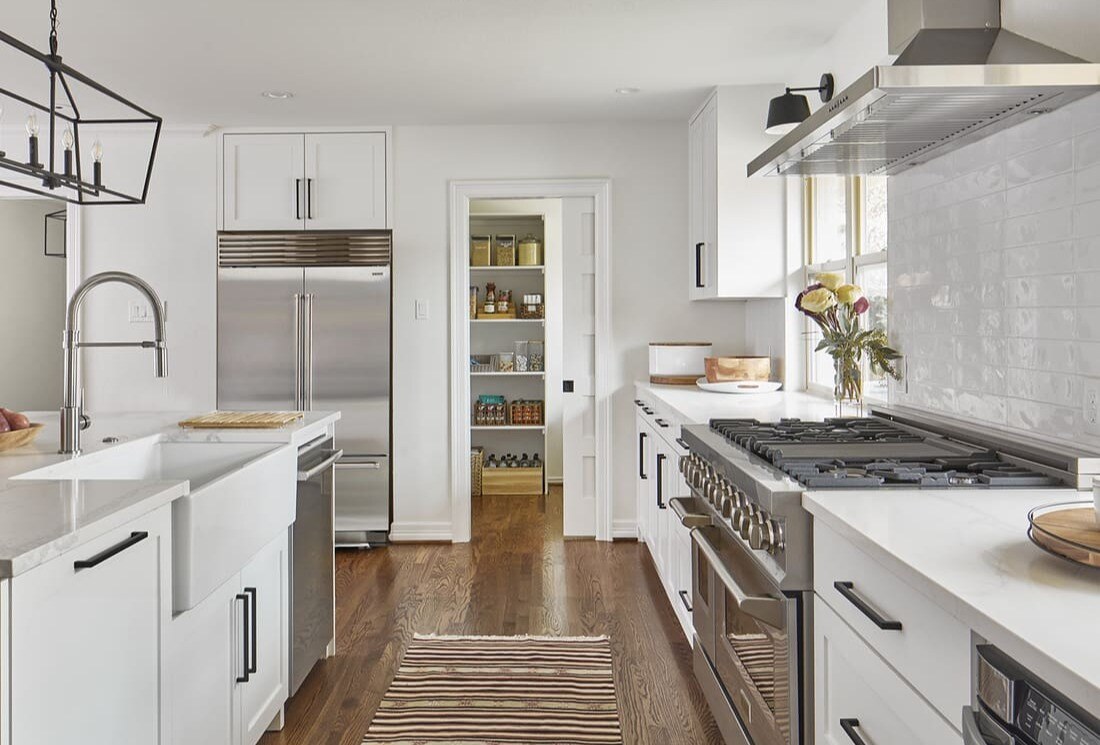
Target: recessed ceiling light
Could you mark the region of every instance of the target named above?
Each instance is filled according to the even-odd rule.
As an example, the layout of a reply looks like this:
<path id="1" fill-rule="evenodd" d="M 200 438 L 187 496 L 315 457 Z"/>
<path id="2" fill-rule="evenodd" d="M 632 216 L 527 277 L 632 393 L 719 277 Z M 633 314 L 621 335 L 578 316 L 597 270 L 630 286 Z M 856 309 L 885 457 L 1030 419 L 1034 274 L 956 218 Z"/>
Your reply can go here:
<path id="1" fill-rule="evenodd" d="M 631 95 L 639 93 L 641 89 L 634 87 L 621 87 L 615 89 L 615 93 L 622 95 Z"/>
<path id="2" fill-rule="evenodd" d="M 284 100 L 293 98 L 294 94 L 290 91 L 278 90 L 268 90 L 262 92 L 261 95 L 266 98 L 278 100 Z"/>

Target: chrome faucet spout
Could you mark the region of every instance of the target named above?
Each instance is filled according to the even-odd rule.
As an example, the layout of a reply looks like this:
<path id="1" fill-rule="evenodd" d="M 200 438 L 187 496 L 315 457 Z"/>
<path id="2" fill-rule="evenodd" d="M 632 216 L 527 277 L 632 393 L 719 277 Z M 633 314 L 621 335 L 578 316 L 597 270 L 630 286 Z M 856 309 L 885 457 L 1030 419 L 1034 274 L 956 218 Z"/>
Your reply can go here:
<path id="1" fill-rule="evenodd" d="M 167 377 L 167 353 L 164 322 L 163 305 L 155 290 L 141 278 L 127 272 L 109 271 L 91 276 L 78 286 L 69 300 L 66 315 L 66 325 L 63 336 L 64 364 L 64 380 L 63 403 L 60 411 L 61 439 L 59 452 L 63 454 L 76 454 L 80 452 L 80 432 L 88 426 L 88 420 L 83 411 L 79 348 L 84 347 L 121 347 L 130 346 L 154 349 L 154 375 L 159 378 Z M 144 295 L 151 307 L 154 327 L 154 337 L 153 341 L 129 342 L 81 342 L 80 337 L 79 312 L 89 292 L 96 287 L 107 283 L 121 283 L 132 287 Z"/>

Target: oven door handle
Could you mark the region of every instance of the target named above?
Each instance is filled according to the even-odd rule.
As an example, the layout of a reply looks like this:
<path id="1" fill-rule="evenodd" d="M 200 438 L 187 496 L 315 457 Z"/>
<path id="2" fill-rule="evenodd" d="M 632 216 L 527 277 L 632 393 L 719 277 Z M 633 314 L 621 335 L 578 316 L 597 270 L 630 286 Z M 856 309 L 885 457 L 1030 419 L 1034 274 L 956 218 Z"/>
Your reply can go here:
<path id="1" fill-rule="evenodd" d="M 683 526 L 689 529 L 708 526 L 711 524 L 710 517 L 704 514 L 693 512 L 690 508 L 693 499 L 689 497 L 679 497 L 668 500 L 668 504 L 672 507 L 673 511 L 680 520 Z"/>
<path id="2" fill-rule="evenodd" d="M 334 450 L 321 462 L 306 471 L 297 471 L 297 481 L 301 482 L 310 480 L 318 474 L 326 470 L 337 462 L 344 454 L 344 450 Z"/>
<path id="3" fill-rule="evenodd" d="M 702 529 L 691 531 L 692 539 L 716 575 L 732 596 L 739 611 L 775 629 L 782 629 L 786 627 L 786 601 L 766 596 L 753 596 L 746 593 L 725 565 L 717 548 Z"/>

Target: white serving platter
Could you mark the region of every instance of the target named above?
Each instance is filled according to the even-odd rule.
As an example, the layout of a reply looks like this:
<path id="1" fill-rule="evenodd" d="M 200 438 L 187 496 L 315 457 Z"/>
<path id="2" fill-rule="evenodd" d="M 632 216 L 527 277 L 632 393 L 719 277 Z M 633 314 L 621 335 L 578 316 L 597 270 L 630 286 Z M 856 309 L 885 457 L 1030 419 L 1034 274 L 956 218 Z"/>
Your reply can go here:
<path id="1" fill-rule="evenodd" d="M 705 377 L 699 377 L 696 382 L 697 387 L 707 392 L 731 394 L 755 394 L 775 392 L 781 388 L 782 383 L 774 381 L 740 381 L 713 383 L 708 382 Z"/>

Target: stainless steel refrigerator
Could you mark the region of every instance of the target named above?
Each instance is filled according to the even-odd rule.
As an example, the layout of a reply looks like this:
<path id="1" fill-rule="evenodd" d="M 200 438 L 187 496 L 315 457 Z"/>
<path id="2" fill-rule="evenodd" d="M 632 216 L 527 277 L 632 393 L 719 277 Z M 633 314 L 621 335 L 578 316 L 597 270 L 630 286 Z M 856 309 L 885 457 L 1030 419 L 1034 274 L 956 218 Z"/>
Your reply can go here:
<path id="1" fill-rule="evenodd" d="M 335 526 L 338 545 L 370 546 L 387 540 L 391 519 L 391 231 L 359 231 L 353 232 L 219 233 L 217 403 L 221 410 L 340 410 L 343 416 L 337 425 L 337 446 L 345 452 L 336 465 Z"/>

